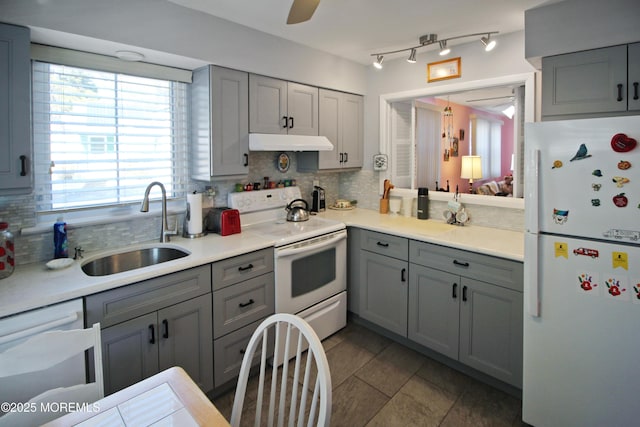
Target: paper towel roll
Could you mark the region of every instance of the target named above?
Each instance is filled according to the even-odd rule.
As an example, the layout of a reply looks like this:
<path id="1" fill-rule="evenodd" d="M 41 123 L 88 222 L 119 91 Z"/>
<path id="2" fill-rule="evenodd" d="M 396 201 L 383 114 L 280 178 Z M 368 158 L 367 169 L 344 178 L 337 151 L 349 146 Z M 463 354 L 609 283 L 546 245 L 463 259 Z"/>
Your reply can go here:
<path id="1" fill-rule="evenodd" d="M 203 228 L 202 209 L 202 193 L 194 193 L 192 194 L 187 194 L 188 217 L 187 220 L 187 230 L 188 234 L 194 235 L 202 233 Z"/>

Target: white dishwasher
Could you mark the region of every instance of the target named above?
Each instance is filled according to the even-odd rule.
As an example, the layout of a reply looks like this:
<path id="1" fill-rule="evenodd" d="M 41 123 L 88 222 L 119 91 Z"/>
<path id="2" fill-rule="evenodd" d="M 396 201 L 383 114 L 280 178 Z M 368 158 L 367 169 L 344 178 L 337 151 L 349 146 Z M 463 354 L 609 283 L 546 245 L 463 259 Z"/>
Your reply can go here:
<path id="1" fill-rule="evenodd" d="M 0 353 L 34 335 L 47 331 L 78 329 L 84 327 L 84 315 L 82 298 L 18 314 L 0 319 Z M 51 368 L 43 373 L 39 372 L 18 377 L 0 378 L 0 402 L 25 402 L 46 390 L 57 387 L 86 383 L 85 357 L 78 355 Z M 41 357 L 48 357 L 44 353 Z"/>

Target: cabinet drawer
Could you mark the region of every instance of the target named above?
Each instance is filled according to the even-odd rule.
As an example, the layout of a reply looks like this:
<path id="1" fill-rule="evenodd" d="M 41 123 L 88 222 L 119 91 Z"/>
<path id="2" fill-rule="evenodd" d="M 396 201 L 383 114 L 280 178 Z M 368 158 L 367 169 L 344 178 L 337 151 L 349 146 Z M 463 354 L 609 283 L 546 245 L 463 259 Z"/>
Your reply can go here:
<path id="1" fill-rule="evenodd" d="M 274 267 L 274 259 L 273 248 L 270 248 L 238 256 L 220 261 L 213 264 L 212 274 L 213 282 L 213 291 L 218 290 L 236 283 L 250 279 L 272 271 Z"/>
<path id="2" fill-rule="evenodd" d="M 90 325 L 100 321 L 102 329 L 110 326 L 159 309 L 211 292 L 211 266 L 207 265 L 118 288 L 89 296 L 85 298 L 86 312 L 86 324 Z"/>
<path id="3" fill-rule="evenodd" d="M 270 272 L 255 278 L 218 290 L 213 293 L 214 308 L 213 313 L 214 338 L 218 338 L 250 323 L 274 313 L 274 273 Z"/>
<path id="4" fill-rule="evenodd" d="M 482 281 L 506 287 L 521 292 L 523 291 L 523 263 L 476 253 L 412 240 L 409 246 L 410 262 Z"/>
<path id="5" fill-rule="evenodd" d="M 361 248 L 372 252 L 402 260 L 408 260 L 408 239 L 377 232 L 365 230 L 362 234 L 361 243 Z"/>
<path id="6" fill-rule="evenodd" d="M 239 373 L 245 351 L 254 332 L 262 321 L 261 319 L 225 336 L 218 339 L 214 340 L 214 377 L 215 387 L 219 387 L 227 382 L 236 378 Z M 261 346 L 258 346 L 254 356 L 252 366 L 259 364 L 261 355 Z M 273 334 L 269 334 L 271 339 L 268 345 L 269 357 L 273 354 Z"/>

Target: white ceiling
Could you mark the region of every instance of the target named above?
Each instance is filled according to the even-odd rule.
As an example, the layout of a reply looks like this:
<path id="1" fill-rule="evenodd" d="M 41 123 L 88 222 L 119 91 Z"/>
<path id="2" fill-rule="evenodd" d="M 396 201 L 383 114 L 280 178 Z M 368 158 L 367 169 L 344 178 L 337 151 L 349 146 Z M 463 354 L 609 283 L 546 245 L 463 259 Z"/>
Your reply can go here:
<path id="1" fill-rule="evenodd" d="M 420 36 L 434 32 L 441 39 L 467 34 L 494 31 L 506 33 L 524 30 L 524 11 L 549 1 L 547 0 L 326 0 L 321 0 L 311 20 L 296 25 L 286 25 L 286 19 L 293 0 L 168 0 L 176 4 L 203 12 L 286 39 L 365 64 L 372 63 L 371 53 L 405 48 L 418 45 Z M 473 39 L 462 39 L 448 44 L 467 43 Z"/>

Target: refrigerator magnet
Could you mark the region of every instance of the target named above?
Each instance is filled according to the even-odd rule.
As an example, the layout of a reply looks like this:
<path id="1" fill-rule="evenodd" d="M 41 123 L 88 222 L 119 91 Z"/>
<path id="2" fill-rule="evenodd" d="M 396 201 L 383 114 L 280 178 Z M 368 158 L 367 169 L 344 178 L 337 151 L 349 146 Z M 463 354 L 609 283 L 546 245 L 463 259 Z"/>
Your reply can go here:
<path id="1" fill-rule="evenodd" d="M 554 245 L 555 253 L 555 257 L 563 257 L 568 259 L 568 244 L 564 242 L 555 242 Z"/>
<path id="2" fill-rule="evenodd" d="M 622 161 L 618 162 L 617 167 L 620 170 L 625 170 L 630 169 L 632 165 L 629 161 L 624 160 L 620 160 Z"/>
<path id="3" fill-rule="evenodd" d="M 585 159 L 591 157 L 591 156 L 592 155 L 588 154 L 588 150 L 585 144 L 584 143 L 580 145 L 580 146 L 573 158 L 570 159 L 570 161 L 580 160 Z"/>
<path id="4" fill-rule="evenodd" d="M 601 170 L 599 169 L 595 169 L 592 173 L 592 175 L 599 177 L 602 177 L 603 175 Z"/>
<path id="5" fill-rule="evenodd" d="M 597 183 L 592 183 L 592 187 L 593 191 L 598 191 L 600 190 L 602 185 Z"/>
<path id="6" fill-rule="evenodd" d="M 612 180 L 616 185 L 619 188 L 621 188 L 626 184 L 630 182 L 630 179 L 620 176 L 614 176 L 612 179 Z"/>
<path id="7" fill-rule="evenodd" d="M 601 205 L 601 203 L 600 199 L 591 199 L 591 205 L 595 207 L 597 207 Z"/>
<path id="8" fill-rule="evenodd" d="M 566 223 L 568 219 L 569 210 L 561 210 L 553 208 L 553 219 L 555 223 L 561 225 Z"/>
<path id="9" fill-rule="evenodd" d="M 625 195 L 625 193 L 619 193 L 612 198 L 612 200 L 615 206 L 622 208 L 627 206 L 628 204 L 628 199 Z"/>
<path id="10" fill-rule="evenodd" d="M 614 269 L 617 268 L 622 268 L 626 270 L 628 270 L 628 254 L 625 252 L 615 252 L 615 250 L 612 254 L 612 266 Z"/>
<path id="11" fill-rule="evenodd" d="M 632 301 L 636 304 L 640 304 L 640 280 L 634 280 L 635 283 L 632 288 L 633 293 L 632 297 Z"/>
<path id="12" fill-rule="evenodd" d="M 563 162 L 559 160 L 555 160 L 553 163 L 552 169 L 561 168 L 563 166 Z"/>
<path id="13" fill-rule="evenodd" d="M 604 287 L 602 288 L 606 290 L 605 296 L 608 298 L 615 299 L 621 301 L 630 301 L 630 292 L 628 292 L 627 279 L 623 277 L 618 277 L 612 276 L 607 279 L 604 283 Z"/>
<path id="14" fill-rule="evenodd" d="M 600 288 L 598 282 L 598 275 L 590 272 L 578 272 L 578 289 L 580 293 L 594 296 L 598 296 Z"/>
<path id="15" fill-rule="evenodd" d="M 618 133 L 612 137 L 611 142 L 611 146 L 614 151 L 619 152 L 628 152 L 632 150 L 636 147 L 637 143 L 635 139 L 629 137 L 623 133 Z"/>

